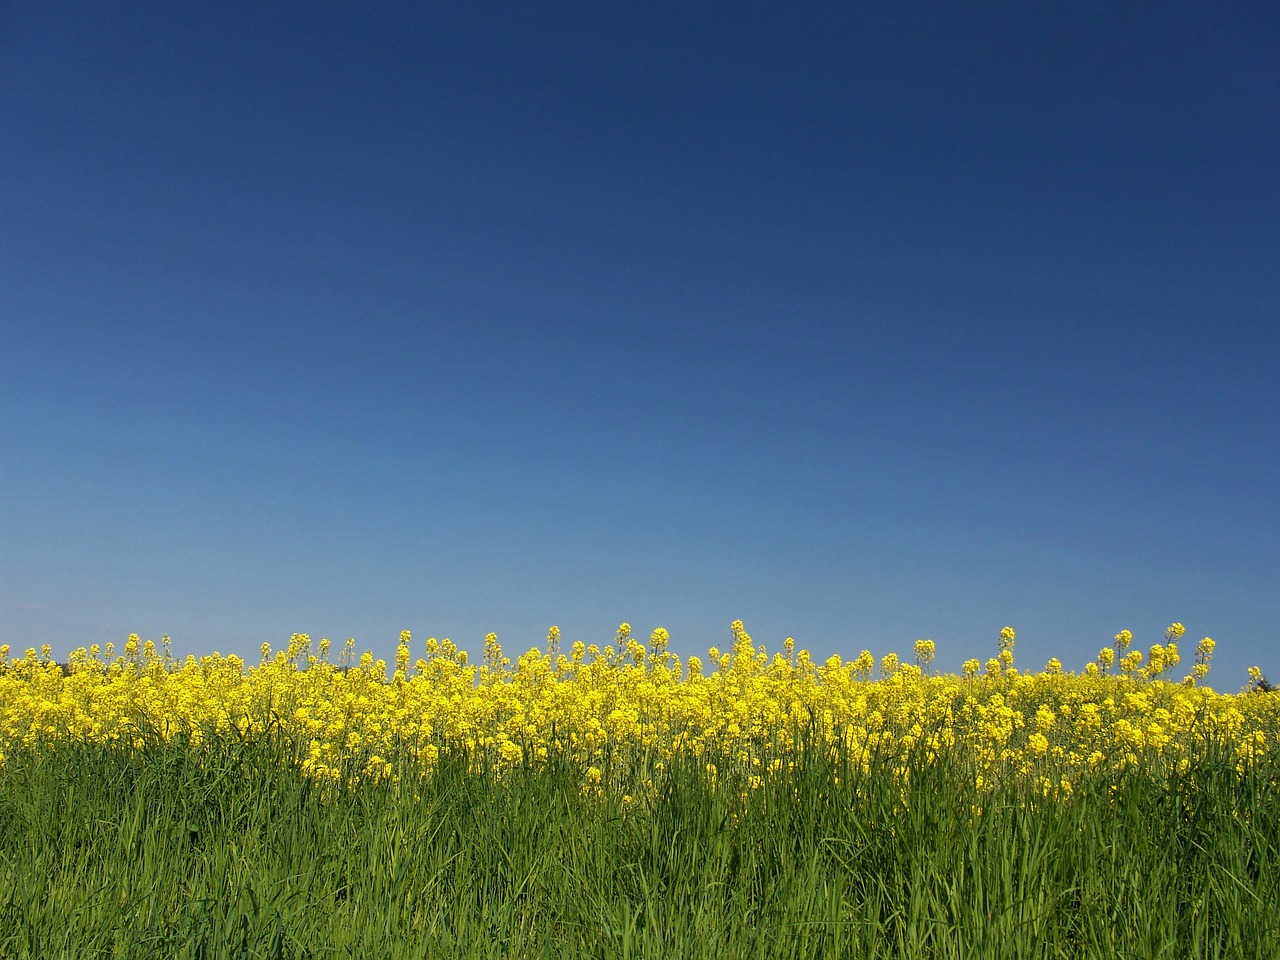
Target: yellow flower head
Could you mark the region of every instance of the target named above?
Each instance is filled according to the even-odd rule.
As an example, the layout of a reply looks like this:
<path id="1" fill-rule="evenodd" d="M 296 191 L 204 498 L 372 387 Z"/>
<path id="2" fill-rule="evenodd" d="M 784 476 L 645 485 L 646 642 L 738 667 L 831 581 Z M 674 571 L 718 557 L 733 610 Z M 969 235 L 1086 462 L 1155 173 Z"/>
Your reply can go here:
<path id="1" fill-rule="evenodd" d="M 933 661 L 935 655 L 936 645 L 932 639 L 917 639 L 913 647 L 916 665 L 923 668 Z"/>

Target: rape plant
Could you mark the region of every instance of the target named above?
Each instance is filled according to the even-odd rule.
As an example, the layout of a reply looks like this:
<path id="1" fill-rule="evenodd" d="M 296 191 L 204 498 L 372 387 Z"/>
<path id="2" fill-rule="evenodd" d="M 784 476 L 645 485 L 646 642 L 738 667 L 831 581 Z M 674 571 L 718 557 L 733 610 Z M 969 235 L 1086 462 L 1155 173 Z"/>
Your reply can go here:
<path id="1" fill-rule="evenodd" d="M 235 657 L 173 658 L 134 636 L 120 657 L 76 650 L 64 670 L 35 653 L 0 660 L 0 953 L 4 957 L 1064 957 L 1268 957 L 1280 955 L 1280 697 L 1265 692 L 1223 696 L 1202 685 L 1204 670 L 1175 683 L 1150 670 L 1021 673 L 1013 663 L 1014 630 L 1005 628 L 986 674 L 926 675 L 933 641 L 917 642 L 914 664 L 862 655 L 819 663 L 790 643 L 772 657 L 735 621 L 731 649 L 680 661 L 659 629 L 643 644 L 624 623 L 612 643 L 561 652 L 559 631 L 512 662 L 491 634 L 478 667 L 450 641 L 428 640 L 418 660 L 403 633 L 393 668 L 345 644 L 338 666 L 301 634 L 251 668 Z"/>

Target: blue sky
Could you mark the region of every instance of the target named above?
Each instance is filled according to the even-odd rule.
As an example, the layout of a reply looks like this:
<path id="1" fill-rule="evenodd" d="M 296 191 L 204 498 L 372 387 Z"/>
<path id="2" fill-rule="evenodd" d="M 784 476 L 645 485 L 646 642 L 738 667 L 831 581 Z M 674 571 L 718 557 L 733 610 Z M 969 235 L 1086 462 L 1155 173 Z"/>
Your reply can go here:
<path id="1" fill-rule="evenodd" d="M 818 655 L 901 652 L 930 636 L 943 669 L 994 655 L 1000 627 L 1014 625 L 1020 666 L 1038 668 L 1052 655 L 1077 670 L 1124 627 L 1144 649 L 1179 619 L 1189 635 L 1219 640 L 1212 685 L 1238 690 L 1253 662 L 1280 677 L 1280 500 L 1280 16 L 1270 4 L 618 4 L 49 4 L 7 5 L 0 31 L 0 643 L 70 647 L 171 634 L 175 653 L 241 652 L 303 632 L 391 654 L 399 630 L 451 639 L 476 654 L 491 629 L 513 651 L 541 643 L 553 623 L 571 640 L 605 643 L 624 619 L 642 636 L 663 625 L 682 655 L 726 643 L 733 618 L 774 649 L 789 635 Z"/>

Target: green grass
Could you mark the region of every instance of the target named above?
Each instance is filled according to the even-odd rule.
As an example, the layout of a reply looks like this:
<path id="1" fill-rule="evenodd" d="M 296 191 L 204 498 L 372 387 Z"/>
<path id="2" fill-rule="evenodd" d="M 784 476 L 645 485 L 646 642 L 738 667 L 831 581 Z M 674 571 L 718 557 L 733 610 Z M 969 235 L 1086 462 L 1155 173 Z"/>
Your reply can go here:
<path id="1" fill-rule="evenodd" d="M 82 744 L 16 750 L 0 769 L 0 957 L 6 958 L 614 958 L 1262 958 L 1280 957 L 1280 778 L 1270 765 L 1240 779 L 1231 757 L 1213 752 L 1184 776 L 1156 780 L 1138 772 L 1090 780 L 1068 802 L 1046 802 L 1010 784 L 980 798 L 959 761 L 916 765 L 905 797 L 882 766 L 864 777 L 817 753 L 802 755 L 796 771 L 740 800 L 733 784 L 748 772 L 719 757 L 721 789 L 711 789 L 699 760 L 676 761 L 656 781 L 657 797 L 629 810 L 613 795 L 598 803 L 582 799 L 582 771 L 564 760 L 519 770 L 502 780 L 470 771 L 462 753 L 449 751 L 436 771 L 389 782 L 323 790 L 296 772 L 286 743 L 226 739 L 203 744 L 159 743 L 136 752 Z"/>

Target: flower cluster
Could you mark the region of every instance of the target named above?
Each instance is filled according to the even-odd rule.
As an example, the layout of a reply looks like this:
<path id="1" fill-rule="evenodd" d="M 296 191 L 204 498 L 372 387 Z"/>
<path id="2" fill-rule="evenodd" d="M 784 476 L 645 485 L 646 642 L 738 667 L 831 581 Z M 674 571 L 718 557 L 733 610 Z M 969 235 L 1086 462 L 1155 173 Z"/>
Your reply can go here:
<path id="1" fill-rule="evenodd" d="M 1052 792 L 1067 792 L 1089 771 L 1142 766 L 1171 771 L 1186 768 L 1209 741 L 1236 751 L 1240 770 L 1280 747 L 1280 697 L 1220 694 L 1197 683 L 1207 672 L 1214 641 L 1201 640 L 1191 674 L 1180 683 L 1162 679 L 1177 662 L 1182 625 L 1174 623 L 1143 666 L 1140 652 L 1125 652 L 1133 636 L 1123 630 L 1081 674 L 1067 673 L 1055 657 L 1042 672 L 1019 672 L 1013 664 L 1014 630 L 1006 626 L 984 674 L 972 658 L 961 676 L 932 674 L 935 642 L 917 640 L 910 664 L 889 653 L 878 662 L 868 650 L 848 662 L 835 656 L 820 664 L 790 639 L 772 655 L 734 621 L 731 648 L 683 660 L 668 649 L 669 634 L 659 627 L 643 643 L 625 623 L 605 647 L 575 642 L 562 653 L 559 628 L 551 627 L 545 647 L 528 650 L 513 662 L 490 633 L 479 666 L 449 640 L 428 639 L 415 659 L 411 634 L 402 632 L 393 666 L 345 643 L 337 664 L 329 661 L 330 642 L 296 634 L 282 651 L 264 644 L 258 666 L 219 653 L 180 661 L 133 635 L 116 657 L 112 645 L 75 650 L 65 666 L 50 661 L 48 649 L 13 659 L 0 647 L 0 760 L 19 743 L 82 741 L 136 745 L 180 736 L 197 740 L 222 731 L 287 737 L 303 770 L 320 780 L 394 777 L 399 763 L 434 764 L 445 748 L 463 746 L 475 761 L 497 771 L 547 759 L 553 752 L 581 764 L 587 791 L 616 786 L 631 795 L 678 752 L 748 765 L 755 783 L 784 770 L 802 743 L 838 745 L 861 764 L 962 754 L 980 782 L 1024 777 Z"/>

